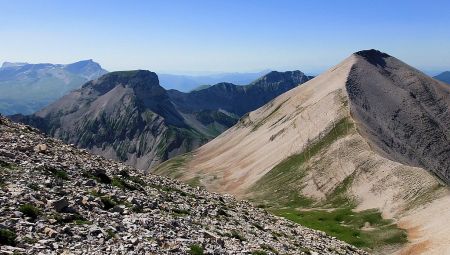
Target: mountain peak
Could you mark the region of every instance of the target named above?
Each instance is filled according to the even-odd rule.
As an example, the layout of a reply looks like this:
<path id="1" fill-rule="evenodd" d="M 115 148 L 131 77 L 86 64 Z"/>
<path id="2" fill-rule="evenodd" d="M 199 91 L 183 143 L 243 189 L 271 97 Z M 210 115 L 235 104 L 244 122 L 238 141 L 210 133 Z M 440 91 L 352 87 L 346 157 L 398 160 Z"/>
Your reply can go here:
<path id="1" fill-rule="evenodd" d="M 155 87 L 163 88 L 159 86 L 158 76 L 153 72 L 146 70 L 134 70 L 130 71 L 119 71 L 108 73 L 93 81 L 87 83 L 83 85 L 83 88 L 90 86 L 101 93 L 105 93 L 119 85 L 135 89 L 143 89 Z"/>
<path id="2" fill-rule="evenodd" d="M 92 59 L 87 59 L 89 60 L 83 60 L 70 64 L 64 65 L 64 69 L 72 73 L 83 76 L 84 77 L 88 80 L 91 80 L 96 78 L 108 72 L 102 68 L 98 63 L 93 61 Z"/>
<path id="3" fill-rule="evenodd" d="M 18 67 L 23 66 L 29 64 L 25 62 L 6 62 L 8 61 L 4 62 L 0 68 L 16 67 Z"/>
<path id="4" fill-rule="evenodd" d="M 379 65 L 384 67 L 385 65 L 385 59 L 391 57 L 391 56 L 385 53 L 378 50 L 372 49 L 368 50 L 364 50 L 356 52 L 353 54 L 363 58 L 370 63 L 374 65 Z"/>
<path id="5" fill-rule="evenodd" d="M 293 70 L 295 71 L 288 71 L 284 72 L 272 71 L 251 83 L 251 85 L 263 84 L 271 84 L 289 81 L 295 84 L 303 83 L 304 82 L 308 79 L 306 75 L 302 72 L 298 70 Z"/>

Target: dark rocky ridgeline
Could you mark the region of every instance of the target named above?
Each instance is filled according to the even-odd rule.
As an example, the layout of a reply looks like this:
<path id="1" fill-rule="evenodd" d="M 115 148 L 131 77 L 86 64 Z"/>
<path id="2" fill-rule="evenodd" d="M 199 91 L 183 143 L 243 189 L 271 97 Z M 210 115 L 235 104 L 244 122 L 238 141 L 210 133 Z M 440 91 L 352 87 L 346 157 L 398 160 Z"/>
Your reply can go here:
<path id="1" fill-rule="evenodd" d="M 14 123 L 0 115 L 0 253 L 5 254 L 198 254 L 273 254 L 277 253 L 286 254 L 366 254 L 361 251 L 321 232 L 308 229 L 269 214 L 262 209 L 252 207 L 249 203 L 182 184 L 176 181 L 153 175 L 142 175 L 136 169 L 100 157 L 66 144 L 53 138 L 46 138 L 31 127 Z"/>
<path id="2" fill-rule="evenodd" d="M 429 170 L 446 182 L 450 184 L 450 87 L 431 78 L 410 66 L 387 54 L 374 50 L 367 50 L 355 53 L 358 59 L 351 69 L 346 86 L 349 97 L 351 114 L 357 121 L 360 131 L 368 136 L 370 142 L 381 150 L 383 155 L 395 161 L 414 166 L 419 166 Z"/>
<path id="3" fill-rule="evenodd" d="M 265 75 L 248 85 L 244 86 L 235 85 L 230 83 L 220 83 L 210 87 L 201 90 L 185 93 L 174 90 L 168 91 L 169 95 L 177 106 L 184 111 L 216 110 L 221 109 L 238 116 L 241 116 L 260 107 L 281 94 L 307 81 L 313 77 L 307 76 L 298 70 L 294 71 L 281 72 L 273 71 Z"/>
<path id="4" fill-rule="evenodd" d="M 167 91 L 160 86 L 157 75 L 149 71 L 139 70 L 137 71 L 113 72 L 105 75 L 96 80 L 88 82 L 80 89 L 74 91 L 42 110 L 31 116 L 14 115 L 10 118 L 38 128 L 49 135 L 114 160 L 118 160 L 141 169 L 146 170 L 172 157 L 195 149 L 218 135 L 236 123 L 242 115 L 261 106 L 277 96 L 312 78 L 298 71 L 288 72 L 271 72 L 247 86 L 220 83 L 203 90 L 184 93 L 172 90 Z"/>

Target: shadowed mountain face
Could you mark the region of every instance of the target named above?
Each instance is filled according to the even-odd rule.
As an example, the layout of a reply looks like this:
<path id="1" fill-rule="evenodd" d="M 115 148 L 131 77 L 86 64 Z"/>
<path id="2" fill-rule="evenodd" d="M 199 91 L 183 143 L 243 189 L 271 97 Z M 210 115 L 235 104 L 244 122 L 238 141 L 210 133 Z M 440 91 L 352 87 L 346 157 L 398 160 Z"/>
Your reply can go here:
<path id="1" fill-rule="evenodd" d="M 106 73 L 106 71 L 98 64 L 90 60 L 86 60 L 67 65 L 53 64 L 41 64 L 13 63 L 5 62 L 0 69 L 0 113 L 8 115 L 17 113 L 28 114 L 35 112 L 43 107 L 56 100 L 70 91 L 76 89 L 89 80 L 94 79 Z"/>
<path id="2" fill-rule="evenodd" d="M 167 91 L 160 86 L 157 75 L 149 71 L 137 70 L 139 71 L 113 72 L 91 81 L 35 114 L 30 116 L 15 115 L 10 118 L 35 126 L 48 134 L 112 159 L 123 161 L 144 170 L 176 155 L 190 151 L 210 140 L 234 124 L 245 112 L 253 110 L 289 89 L 309 79 L 299 71 L 282 73 L 273 72 L 247 86 L 217 84 L 201 91 L 186 93 L 171 90 Z"/>
<path id="3" fill-rule="evenodd" d="M 263 105 L 279 95 L 295 87 L 300 84 L 312 79 L 299 71 L 277 72 L 273 71 L 246 86 L 239 86 L 229 83 L 220 83 L 214 86 L 188 93 L 182 93 L 175 90 L 170 90 L 169 94 L 177 106 L 185 111 L 214 110 L 221 109 L 240 116 Z"/>
<path id="4" fill-rule="evenodd" d="M 422 167 L 431 171 L 450 184 L 450 91 L 448 86 L 437 82 L 415 69 L 388 55 L 375 51 L 357 52 L 357 56 L 363 56 L 366 61 L 352 67 L 346 86 L 350 101 L 352 116 L 357 119 L 363 133 L 367 134 L 373 144 L 382 149 L 383 153 L 393 160 L 412 165 Z"/>
<path id="5" fill-rule="evenodd" d="M 444 72 L 438 75 L 433 77 L 434 78 L 440 81 L 444 82 L 448 84 L 450 84 L 450 71 L 445 71 L 447 72 Z"/>

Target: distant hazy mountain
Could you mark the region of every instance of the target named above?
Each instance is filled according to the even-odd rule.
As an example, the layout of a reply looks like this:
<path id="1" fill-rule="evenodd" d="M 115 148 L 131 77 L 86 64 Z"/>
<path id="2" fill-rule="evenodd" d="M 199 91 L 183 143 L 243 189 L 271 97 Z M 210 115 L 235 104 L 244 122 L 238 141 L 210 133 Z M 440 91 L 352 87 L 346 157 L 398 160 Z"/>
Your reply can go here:
<path id="1" fill-rule="evenodd" d="M 70 91 L 76 89 L 89 80 L 94 79 L 108 72 L 101 68 L 99 64 L 90 60 L 86 60 L 66 65 L 58 64 L 47 64 L 49 63 L 39 64 L 17 63 L 5 62 L 0 68 L 0 113 L 7 115 L 16 113 L 29 114 L 33 113 L 64 95 Z"/>
<path id="2" fill-rule="evenodd" d="M 450 84 L 450 71 L 446 71 L 438 75 L 433 77 L 434 78 L 440 81 Z"/>
<path id="3" fill-rule="evenodd" d="M 13 119 L 35 126 L 50 135 L 109 158 L 122 161 L 144 170 L 176 155 L 190 151 L 207 142 L 235 124 L 242 115 L 261 106 L 281 94 L 301 83 L 305 82 L 310 78 L 299 71 L 287 72 L 271 72 L 247 86 L 241 86 L 228 83 L 221 83 L 202 90 L 186 93 L 173 90 L 168 91 L 161 87 L 156 74 L 149 71 L 112 72 L 87 83 L 80 89 L 73 91 L 59 100 L 33 115 L 29 116 L 15 115 Z"/>
<path id="4" fill-rule="evenodd" d="M 260 71 L 262 72 L 250 73 L 226 73 L 207 75 L 201 75 L 197 76 L 193 75 L 184 75 L 162 74 L 158 74 L 159 79 L 162 86 L 167 89 L 175 89 L 184 92 L 188 92 L 198 88 L 200 86 L 218 84 L 216 83 L 225 82 L 232 83 L 238 85 L 246 85 L 250 83 L 256 79 L 270 72 L 270 70 Z"/>

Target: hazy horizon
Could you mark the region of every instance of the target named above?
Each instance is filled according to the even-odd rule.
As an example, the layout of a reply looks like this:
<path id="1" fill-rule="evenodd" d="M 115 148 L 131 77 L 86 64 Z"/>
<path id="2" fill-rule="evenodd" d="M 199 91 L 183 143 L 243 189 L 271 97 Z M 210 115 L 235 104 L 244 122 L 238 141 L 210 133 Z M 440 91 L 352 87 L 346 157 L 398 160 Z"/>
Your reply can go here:
<path id="1" fill-rule="evenodd" d="M 355 51 L 373 48 L 390 54 L 431 75 L 450 69 L 450 36 L 447 31 L 450 24 L 450 18 L 442 11 L 450 8 L 450 3 L 446 1 L 435 1 L 431 4 L 420 1 L 380 1 L 367 3 L 351 0 L 344 3 L 332 1 L 309 2 L 291 1 L 188 1 L 135 1 L 130 4 L 118 1 L 64 2 L 47 0 L 39 1 L 12 1 L 0 0 L 0 28 L 4 39 L 0 48 L 0 62 L 60 63 L 64 64 L 86 59 L 93 59 L 109 71 L 143 69 L 154 71 L 158 73 L 196 75 L 239 72 L 244 73 L 277 70 L 281 71 L 298 69 L 307 74 L 316 75 L 333 66 Z"/>

